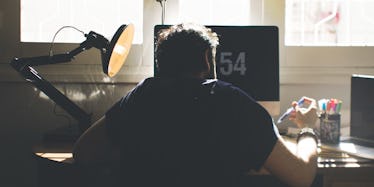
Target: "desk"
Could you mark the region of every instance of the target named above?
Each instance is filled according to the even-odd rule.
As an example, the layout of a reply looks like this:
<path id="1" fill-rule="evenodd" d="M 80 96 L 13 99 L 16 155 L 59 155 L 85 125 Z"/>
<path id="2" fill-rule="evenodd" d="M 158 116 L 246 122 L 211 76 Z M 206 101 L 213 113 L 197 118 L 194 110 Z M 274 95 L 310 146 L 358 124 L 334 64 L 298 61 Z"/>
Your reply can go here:
<path id="1" fill-rule="evenodd" d="M 37 164 L 37 181 L 38 187 L 57 187 L 76 186 L 83 187 L 87 186 L 92 187 L 107 187 L 117 186 L 115 181 L 118 181 L 117 174 L 115 167 L 99 165 L 83 165 L 75 164 L 72 155 L 72 144 L 54 144 L 52 145 L 40 145 L 33 148 L 34 153 Z"/>
<path id="2" fill-rule="evenodd" d="M 322 150 L 319 152 L 318 165 L 318 173 L 323 176 L 323 186 L 330 187 L 365 187 L 374 187 L 374 160 L 366 159 L 350 155 L 345 153 L 328 150 Z"/>
<path id="3" fill-rule="evenodd" d="M 328 187 L 374 187 L 374 160 L 372 160 L 361 158 L 344 153 L 330 150 L 320 149 L 319 148 L 318 167 L 317 175 L 321 181 L 321 182 L 317 184 L 323 183 L 319 186 Z M 67 164 L 72 162 L 72 146 L 68 145 L 60 144 L 61 145 L 47 146 L 38 146 L 34 148 L 34 152 L 38 157 L 47 159 L 55 161 L 54 163 L 60 163 Z M 296 147 L 293 139 L 285 138 L 287 146 Z M 110 172 L 106 171 L 104 172 L 108 174 Z"/>
<path id="4" fill-rule="evenodd" d="M 372 160 L 355 156 L 342 152 L 336 151 L 329 149 L 318 148 L 318 166 L 317 175 L 321 177 L 323 187 L 374 187 L 374 160 Z M 294 139 L 286 137 L 284 137 L 287 146 L 291 149 L 296 149 L 296 145 Z"/>

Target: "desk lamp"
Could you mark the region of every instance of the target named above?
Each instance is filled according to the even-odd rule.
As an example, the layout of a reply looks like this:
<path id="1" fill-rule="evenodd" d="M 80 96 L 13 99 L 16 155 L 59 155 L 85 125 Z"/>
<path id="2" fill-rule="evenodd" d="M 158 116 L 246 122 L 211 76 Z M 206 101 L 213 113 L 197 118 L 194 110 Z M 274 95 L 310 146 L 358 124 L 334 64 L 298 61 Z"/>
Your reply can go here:
<path id="1" fill-rule="evenodd" d="M 132 23 L 127 25 L 121 25 L 117 30 L 110 42 L 103 36 L 92 31 L 87 34 L 85 34 L 86 40 L 83 42 L 76 48 L 69 52 L 62 54 L 32 57 L 22 58 L 14 58 L 10 63 L 13 68 L 17 71 L 29 82 L 39 89 L 74 118 L 78 121 L 78 132 L 70 132 L 76 134 L 66 134 L 71 137 L 56 137 L 56 139 L 69 139 L 76 138 L 86 130 L 91 124 L 91 114 L 87 113 L 63 94 L 50 83 L 40 75 L 38 73 L 32 66 L 48 65 L 68 62 L 72 61 L 74 57 L 80 53 L 93 47 L 99 49 L 101 52 L 101 57 L 103 72 L 110 77 L 112 77 L 116 75 L 124 63 L 127 57 L 132 44 L 132 42 L 134 35 L 134 27 Z"/>

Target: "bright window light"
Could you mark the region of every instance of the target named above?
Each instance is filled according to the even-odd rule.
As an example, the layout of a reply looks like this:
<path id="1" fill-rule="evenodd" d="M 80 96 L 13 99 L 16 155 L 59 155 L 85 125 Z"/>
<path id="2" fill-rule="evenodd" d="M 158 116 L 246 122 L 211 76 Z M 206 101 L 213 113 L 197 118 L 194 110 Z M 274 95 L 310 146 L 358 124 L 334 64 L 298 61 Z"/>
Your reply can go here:
<path id="1" fill-rule="evenodd" d="M 143 20 L 143 0 L 104 0 L 106 1 L 98 0 L 21 0 L 21 42 L 51 42 L 55 33 L 63 26 L 73 26 L 86 33 L 93 31 L 104 35 L 109 41 L 120 26 L 119 25 L 133 23 L 135 27 L 135 33 L 133 43 L 138 44 L 142 43 L 143 29 L 142 30 Z M 73 29 L 64 29 L 55 37 L 55 42 L 66 43 L 79 43 L 85 40 L 84 36 L 80 33 Z"/>
<path id="2" fill-rule="evenodd" d="M 286 22 L 285 29 L 286 29 L 285 44 L 289 46 L 374 46 L 374 17 L 374 0 L 286 0 L 285 18 Z"/>
<path id="3" fill-rule="evenodd" d="M 248 25 L 250 20 L 250 0 L 203 0 L 179 0 L 179 20 L 183 22 L 194 22 L 206 25 Z"/>

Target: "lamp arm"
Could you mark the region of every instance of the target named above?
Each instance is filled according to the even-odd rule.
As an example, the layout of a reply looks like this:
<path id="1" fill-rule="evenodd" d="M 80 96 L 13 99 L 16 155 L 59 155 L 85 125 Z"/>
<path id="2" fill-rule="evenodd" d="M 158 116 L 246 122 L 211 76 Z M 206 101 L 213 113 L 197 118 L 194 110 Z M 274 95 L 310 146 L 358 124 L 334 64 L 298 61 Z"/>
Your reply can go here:
<path id="1" fill-rule="evenodd" d="M 52 100 L 61 107 L 75 119 L 77 120 L 79 124 L 78 124 L 80 132 L 81 133 L 83 133 L 91 124 L 91 114 L 88 114 L 57 89 L 49 82 L 39 75 L 37 71 L 33 68 L 27 65 L 20 69 L 16 69 L 27 81 L 31 83 L 40 90 L 44 93 Z"/>
<path id="2" fill-rule="evenodd" d="M 14 58 L 11 62 L 12 67 L 16 69 L 18 71 L 22 71 L 25 67 L 30 66 L 36 66 L 54 64 L 68 62 L 72 60 L 73 56 L 72 56 L 68 53 L 64 54 L 59 54 L 51 56 L 46 55 L 46 56 L 29 57 L 23 58 Z"/>
<path id="3" fill-rule="evenodd" d="M 97 48 L 101 51 L 102 59 L 106 55 L 107 49 L 109 42 L 105 37 L 92 31 L 88 33 L 90 34 L 85 34 L 86 40 L 83 42 L 76 48 L 69 52 L 63 54 L 40 56 L 35 57 L 19 58 L 15 58 L 11 61 L 10 65 L 21 74 L 24 78 L 35 86 L 48 96 L 52 100 L 61 107 L 74 118 L 79 122 L 79 130 L 83 133 L 91 124 L 91 115 L 87 113 L 63 94 L 50 83 L 41 76 L 38 73 L 32 66 L 48 65 L 53 64 L 69 62 L 77 55 L 82 52 L 93 47 Z"/>
<path id="4" fill-rule="evenodd" d="M 19 58 L 15 58 L 11 63 L 12 66 L 19 71 L 23 69 L 26 66 L 36 66 L 63 63 L 69 62 L 74 59 L 75 56 L 84 51 L 93 47 L 97 48 L 101 51 L 102 59 L 106 54 L 109 43 L 109 41 L 103 36 L 99 34 L 92 31 L 88 33 L 90 34 L 85 34 L 86 40 L 79 45 L 80 46 L 76 48 L 69 52 L 62 54 L 58 54 L 50 56 L 50 55 L 41 56 L 33 57 Z"/>

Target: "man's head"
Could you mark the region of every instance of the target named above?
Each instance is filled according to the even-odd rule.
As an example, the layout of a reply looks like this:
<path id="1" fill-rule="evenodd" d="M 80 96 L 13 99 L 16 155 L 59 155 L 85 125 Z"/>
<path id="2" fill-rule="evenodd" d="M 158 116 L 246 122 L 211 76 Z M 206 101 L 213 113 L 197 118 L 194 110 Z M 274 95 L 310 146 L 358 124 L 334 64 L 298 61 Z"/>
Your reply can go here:
<path id="1" fill-rule="evenodd" d="M 196 76 L 210 78 L 216 78 L 215 67 L 215 54 L 217 45 L 219 44 L 217 34 L 211 31 L 212 30 L 201 25 L 194 24 L 188 23 L 190 24 L 180 24 L 172 26 L 159 32 L 156 47 L 156 62 L 161 76 Z"/>

